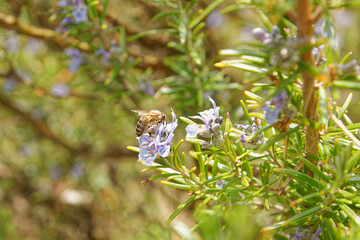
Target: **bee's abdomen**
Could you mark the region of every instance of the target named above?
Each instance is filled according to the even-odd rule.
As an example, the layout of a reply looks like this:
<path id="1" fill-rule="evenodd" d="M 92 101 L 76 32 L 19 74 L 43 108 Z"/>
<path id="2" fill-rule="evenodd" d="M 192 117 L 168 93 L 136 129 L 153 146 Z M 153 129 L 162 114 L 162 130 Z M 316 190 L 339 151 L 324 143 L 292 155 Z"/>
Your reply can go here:
<path id="1" fill-rule="evenodd" d="M 140 119 L 137 124 L 136 131 L 137 136 L 140 137 L 144 132 L 146 125 L 147 125 L 146 120 Z"/>

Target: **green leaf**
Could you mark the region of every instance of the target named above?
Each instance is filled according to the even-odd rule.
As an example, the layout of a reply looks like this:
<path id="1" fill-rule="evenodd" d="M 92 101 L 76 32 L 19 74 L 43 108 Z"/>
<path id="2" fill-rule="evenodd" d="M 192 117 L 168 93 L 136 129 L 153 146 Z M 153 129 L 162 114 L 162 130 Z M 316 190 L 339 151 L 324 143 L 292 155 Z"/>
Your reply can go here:
<path id="1" fill-rule="evenodd" d="M 351 177 L 350 180 L 349 178 L 347 182 L 354 183 L 360 183 L 360 177 Z"/>
<path id="2" fill-rule="evenodd" d="M 293 170 L 282 168 L 274 168 L 273 171 L 276 172 L 281 173 L 285 175 L 290 176 L 297 180 L 300 183 L 307 183 L 311 186 L 314 186 L 320 190 L 324 188 L 325 186 L 319 181 L 311 177 L 306 174 Z"/>
<path id="3" fill-rule="evenodd" d="M 234 173 L 228 172 L 226 173 L 220 174 L 214 177 L 204 181 L 200 183 L 201 185 L 206 184 L 213 182 L 215 182 L 219 180 L 224 179 L 231 177 L 235 176 L 234 175 Z"/>
<path id="4" fill-rule="evenodd" d="M 178 11 L 163 11 L 165 12 L 161 12 L 155 15 L 155 16 L 151 18 L 151 21 L 155 21 L 166 16 L 168 16 L 177 15 L 178 13 Z"/>
<path id="5" fill-rule="evenodd" d="M 128 41 L 130 42 L 143 37 L 150 35 L 160 34 L 164 34 L 165 33 L 170 35 L 175 33 L 177 32 L 176 29 L 151 29 L 153 30 L 144 31 L 137 34 L 131 36 L 127 38 L 127 42 Z"/>
<path id="6" fill-rule="evenodd" d="M 327 183 L 329 183 L 331 180 L 328 176 L 323 173 L 323 171 L 322 171 L 310 161 L 308 159 L 301 157 L 299 157 L 299 160 L 305 164 L 305 166 L 306 166 L 314 173 L 320 178 Z"/>
<path id="7" fill-rule="evenodd" d="M 185 45 L 187 37 L 187 27 L 185 22 L 185 18 L 180 18 L 179 29 L 179 35 L 180 43 L 183 45 Z"/>
<path id="8" fill-rule="evenodd" d="M 127 52 L 127 47 L 126 43 L 127 41 L 126 36 L 126 32 L 124 27 L 121 27 L 120 29 L 121 35 L 119 36 L 120 44 L 121 47 L 124 52 Z"/>
<path id="9" fill-rule="evenodd" d="M 290 203 L 290 207 L 297 205 L 303 202 L 311 199 L 317 197 L 317 198 L 322 197 L 320 196 L 324 193 L 322 192 L 315 192 L 310 194 L 309 194 L 305 196 L 303 196 L 295 200 L 294 202 Z"/>
<path id="10" fill-rule="evenodd" d="M 340 64 L 345 64 L 349 59 L 352 55 L 352 52 L 348 52 L 350 53 L 347 53 L 344 57 L 339 63 Z"/>
<path id="11" fill-rule="evenodd" d="M 298 64 L 300 70 L 303 70 L 314 76 L 317 76 L 318 74 L 318 70 L 314 66 L 309 64 L 309 63 L 302 61 L 301 60 Z"/>
<path id="12" fill-rule="evenodd" d="M 257 50 L 249 49 L 242 49 L 238 50 L 232 49 L 223 49 L 219 51 L 219 55 L 226 56 L 246 56 L 245 59 L 248 60 L 260 63 L 264 63 L 264 58 L 268 57 L 267 56 L 266 54 Z M 266 45 L 261 44 L 257 46 L 264 49 Z M 254 58 L 249 58 L 249 57 L 253 57 Z"/>
<path id="13" fill-rule="evenodd" d="M 137 147 L 131 146 L 127 146 L 127 149 L 131 151 L 139 153 L 140 151 L 141 150 Z"/>
<path id="14" fill-rule="evenodd" d="M 201 21 L 205 19 L 212 11 L 222 3 L 226 0 L 216 0 L 209 5 L 202 11 L 200 15 L 199 15 L 195 18 L 189 23 L 189 26 L 191 29 L 198 25 Z"/>
<path id="15" fill-rule="evenodd" d="M 249 113 L 244 102 L 242 101 L 244 100 L 240 100 L 240 103 L 242 108 L 244 112 L 244 114 L 249 124 L 252 125 L 253 123 L 253 122 L 250 116 L 249 117 Z"/>
<path id="16" fill-rule="evenodd" d="M 179 117 L 180 120 L 190 125 L 195 124 L 196 124 L 196 123 L 188 118 L 184 117 L 180 116 L 182 117 Z"/>
<path id="17" fill-rule="evenodd" d="M 259 149 L 259 151 L 263 151 L 268 148 L 272 145 L 277 142 L 281 139 L 286 137 L 286 136 L 296 132 L 300 129 L 300 126 L 298 126 L 294 128 L 291 128 L 287 131 L 284 133 L 279 134 L 272 138 L 271 138 L 262 145 Z"/>
<path id="18" fill-rule="evenodd" d="M 359 161 L 360 157 L 360 151 L 358 151 L 354 154 L 352 154 L 352 155 L 348 161 L 347 160 L 346 165 L 345 167 L 347 173 L 351 172 L 353 168 L 355 168 Z"/>
<path id="19" fill-rule="evenodd" d="M 250 111 L 249 116 L 252 117 L 258 118 L 264 120 L 265 116 L 263 113 L 257 112 L 251 112 Z"/>
<path id="20" fill-rule="evenodd" d="M 103 22 L 106 16 L 107 7 L 108 7 L 109 0 L 105 0 L 104 4 L 103 5 L 103 11 L 101 12 L 100 19 L 100 26 L 103 26 Z"/>
<path id="21" fill-rule="evenodd" d="M 266 126 L 259 129 L 254 132 L 248 137 L 246 139 L 247 143 L 248 142 L 252 140 L 257 136 L 261 134 L 263 132 L 272 127 L 271 125 L 266 125 Z"/>
<path id="22" fill-rule="evenodd" d="M 240 60 L 226 60 L 214 64 L 215 67 L 223 68 L 226 67 L 230 67 L 239 69 L 250 72 L 265 74 L 268 71 L 265 69 L 259 68 L 253 65 L 246 64 L 244 63 Z"/>
<path id="23" fill-rule="evenodd" d="M 337 87 L 339 87 L 351 89 L 356 90 L 360 90 L 360 82 L 348 81 L 337 80 L 333 82 L 333 85 Z"/>
<path id="24" fill-rule="evenodd" d="M 344 104 L 339 112 L 338 119 L 341 119 L 348 108 L 351 102 L 353 95 L 353 93 L 350 93 L 347 98 Z"/>
<path id="25" fill-rule="evenodd" d="M 357 226 L 360 226 L 360 218 L 349 206 L 344 203 L 342 203 L 338 201 L 337 200 L 338 205 L 346 214 L 356 225 L 357 223 Z"/>
<path id="26" fill-rule="evenodd" d="M 193 196 L 192 196 L 177 207 L 176 211 L 172 214 L 171 215 L 166 221 L 165 224 L 165 226 L 168 226 L 175 217 L 184 209 L 192 202 L 198 198 L 199 198 L 199 197 L 195 195 Z"/>
<path id="27" fill-rule="evenodd" d="M 320 95 L 319 99 L 319 103 L 320 107 L 319 108 L 321 123 L 323 124 L 327 124 L 327 121 L 329 117 L 328 114 L 328 104 L 326 94 L 326 92 L 323 86 L 319 86 L 319 95 Z"/>
<path id="28" fill-rule="evenodd" d="M 256 94 L 249 91 L 244 91 L 244 94 L 249 98 L 259 103 L 262 103 L 264 99 L 260 96 Z"/>
<path id="29" fill-rule="evenodd" d="M 200 144 L 206 142 L 204 140 L 198 139 L 185 139 L 185 141 L 191 143 L 196 144 Z"/>
<path id="30" fill-rule="evenodd" d="M 337 239 L 334 232 L 334 227 L 335 227 L 330 221 L 328 218 L 324 218 L 322 222 L 320 222 L 320 225 L 323 231 L 324 237 L 323 239 L 332 240 L 337 240 Z"/>
<path id="31" fill-rule="evenodd" d="M 161 178 L 167 178 L 171 176 L 180 175 L 179 173 L 168 173 L 164 174 L 159 174 L 152 177 L 147 180 L 146 181 L 146 182 L 155 180 Z"/>
<path id="32" fill-rule="evenodd" d="M 267 31 L 269 32 L 271 31 L 273 26 L 267 16 L 263 11 L 259 10 L 257 12 L 259 16 Z"/>
<path id="33" fill-rule="evenodd" d="M 282 222 L 277 223 L 273 225 L 266 227 L 263 228 L 264 231 L 268 231 L 277 229 L 285 227 L 290 225 L 294 225 L 296 226 L 300 225 L 318 213 L 322 208 L 321 206 L 317 206 L 312 208 L 293 216 Z"/>
<path id="34" fill-rule="evenodd" d="M 175 147 L 174 152 L 176 155 L 180 146 L 184 141 L 184 139 L 181 139 Z"/>
<path id="35" fill-rule="evenodd" d="M 160 182 L 166 186 L 182 190 L 190 190 L 190 186 L 183 184 L 171 182 L 163 180 L 163 181 Z"/>

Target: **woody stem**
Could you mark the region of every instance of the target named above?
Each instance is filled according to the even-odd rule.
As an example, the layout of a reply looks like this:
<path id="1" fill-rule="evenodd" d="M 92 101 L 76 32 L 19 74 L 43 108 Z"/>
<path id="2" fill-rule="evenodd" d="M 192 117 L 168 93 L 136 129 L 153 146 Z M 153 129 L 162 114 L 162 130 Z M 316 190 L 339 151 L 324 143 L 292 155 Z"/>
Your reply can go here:
<path id="1" fill-rule="evenodd" d="M 298 35 L 299 39 L 302 43 L 302 46 L 305 47 L 309 46 L 311 42 L 312 32 L 312 26 L 314 22 L 312 15 L 312 5 L 310 0 L 298 0 L 296 8 L 297 10 L 297 19 Z M 303 84 L 302 93 L 303 91 L 303 113 L 305 117 L 312 121 L 317 122 L 318 120 L 318 115 L 317 110 L 318 98 L 316 97 L 315 80 L 315 76 L 304 70 L 300 73 L 302 74 Z M 306 129 L 306 141 L 305 152 L 311 154 L 318 155 L 318 151 L 319 131 L 315 129 L 308 126 Z M 314 66 L 314 60 L 310 48 L 301 55 L 301 60 L 311 67 Z"/>

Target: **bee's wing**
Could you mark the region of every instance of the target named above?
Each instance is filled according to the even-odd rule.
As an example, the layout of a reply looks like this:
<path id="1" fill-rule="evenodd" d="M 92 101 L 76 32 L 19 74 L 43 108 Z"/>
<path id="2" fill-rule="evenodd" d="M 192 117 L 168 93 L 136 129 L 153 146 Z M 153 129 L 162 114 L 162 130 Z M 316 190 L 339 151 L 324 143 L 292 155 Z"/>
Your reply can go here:
<path id="1" fill-rule="evenodd" d="M 139 116 L 141 116 L 147 113 L 147 111 L 141 110 L 130 110 L 133 112 L 138 113 Z"/>
<path id="2" fill-rule="evenodd" d="M 130 110 L 133 112 L 138 113 L 139 116 L 148 115 L 152 115 L 156 116 L 156 114 L 149 112 L 151 111 L 143 110 Z"/>

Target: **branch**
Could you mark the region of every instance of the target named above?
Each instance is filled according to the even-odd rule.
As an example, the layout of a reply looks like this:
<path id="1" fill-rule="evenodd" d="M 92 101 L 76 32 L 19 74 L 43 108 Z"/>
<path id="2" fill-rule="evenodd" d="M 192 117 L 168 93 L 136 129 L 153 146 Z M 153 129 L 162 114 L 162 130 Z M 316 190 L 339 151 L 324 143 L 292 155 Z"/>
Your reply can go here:
<path id="1" fill-rule="evenodd" d="M 68 47 L 75 46 L 80 50 L 84 52 L 90 52 L 90 45 L 85 42 L 81 42 L 75 38 L 67 37 L 61 35 L 57 32 L 49 29 L 44 28 L 40 28 L 27 24 L 23 23 L 17 18 L 13 16 L 4 14 L 5 13 L 0 12 L 0 26 L 17 31 L 18 33 L 26 35 L 33 37 L 51 41 L 58 46 L 63 49 Z"/>
<path id="2" fill-rule="evenodd" d="M 75 46 L 81 51 L 87 53 L 91 52 L 91 48 L 90 44 L 86 42 L 82 42 L 77 39 L 67 36 L 62 35 L 57 32 L 50 29 L 45 28 L 41 28 L 21 22 L 18 18 L 0 12 L 0 26 L 8 29 L 12 29 L 21 34 L 53 42 L 56 45 L 62 49 Z M 166 69 L 168 68 L 161 63 L 155 55 L 149 56 L 149 54 L 143 54 L 143 52 L 133 52 L 130 47 L 129 52 L 135 58 L 141 58 L 142 62 L 138 66 L 145 69 L 150 67 L 154 69 Z"/>
<path id="3" fill-rule="evenodd" d="M 41 119 L 36 119 L 32 118 L 30 113 L 23 111 L 18 108 L 12 103 L 4 96 L 0 93 L 0 105 L 1 105 L 6 108 L 10 111 L 19 116 L 26 122 L 30 124 L 41 136 L 50 140 L 56 144 L 57 144 L 65 148 L 71 152 L 81 155 L 87 154 L 88 153 L 88 149 L 83 147 L 76 147 L 66 142 L 58 136 L 56 136 L 49 126 L 48 127 L 47 122 Z"/>
<path id="4" fill-rule="evenodd" d="M 298 36 L 302 43 L 302 48 L 310 45 L 312 34 L 312 28 L 314 17 L 312 14 L 312 5 L 310 0 L 298 0 L 296 9 L 297 11 L 297 18 Z M 312 121 L 317 122 L 318 120 L 318 115 L 317 111 L 318 99 L 315 94 L 315 77 L 305 70 L 302 71 L 303 85 L 302 91 L 303 93 L 303 112 L 305 116 Z M 319 131 L 310 127 L 306 127 L 306 144 L 305 149 L 306 153 L 309 153 L 314 155 L 318 155 L 318 151 Z M 302 61 L 306 62 L 310 67 L 314 66 L 314 60 L 310 49 L 301 55 Z M 317 19 L 321 13 L 321 12 L 315 15 Z"/>
<path id="5" fill-rule="evenodd" d="M 314 12 L 313 12 L 311 17 L 313 25 L 314 24 L 316 24 L 318 22 L 322 15 L 323 11 L 324 10 L 320 7 L 317 7 Z"/>
<path id="6" fill-rule="evenodd" d="M 309 45 L 311 40 L 312 34 L 312 25 L 314 21 L 314 17 L 312 14 L 312 5 L 310 0 L 298 0 L 296 8 L 297 12 L 297 20 L 298 34 L 299 38 L 303 43 L 303 48 Z M 313 76 L 305 70 L 302 71 L 303 85 L 303 109 L 304 115 L 308 118 L 313 121 L 318 121 L 318 115 L 317 110 L 318 100 L 315 94 L 315 77 Z M 309 153 L 318 156 L 318 151 L 319 131 L 313 128 L 307 127 L 306 130 L 306 142 L 305 149 L 306 153 Z M 313 57 L 311 53 L 311 48 L 301 56 L 303 61 L 312 66 L 314 65 L 314 61 Z M 292 179 L 292 177 L 288 177 L 277 194 L 281 195 L 285 189 Z M 303 161 L 297 164 L 294 170 L 299 171 L 303 165 Z M 321 13 L 316 13 L 316 19 Z"/>

